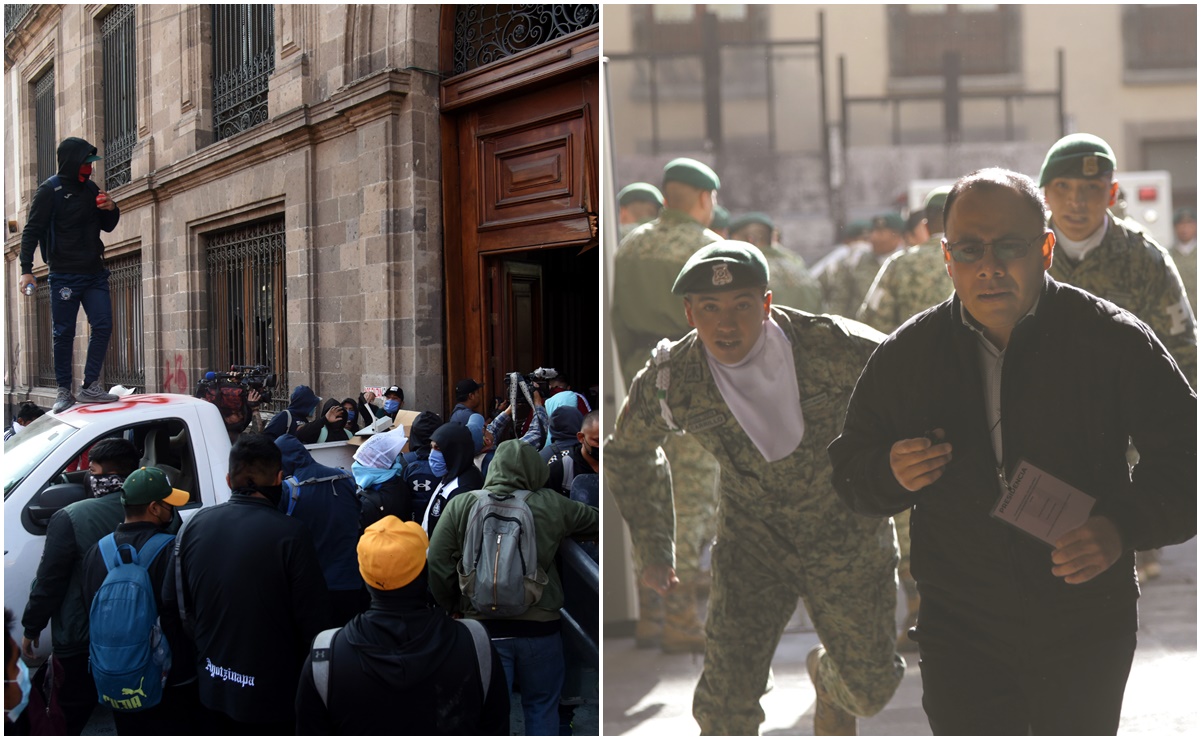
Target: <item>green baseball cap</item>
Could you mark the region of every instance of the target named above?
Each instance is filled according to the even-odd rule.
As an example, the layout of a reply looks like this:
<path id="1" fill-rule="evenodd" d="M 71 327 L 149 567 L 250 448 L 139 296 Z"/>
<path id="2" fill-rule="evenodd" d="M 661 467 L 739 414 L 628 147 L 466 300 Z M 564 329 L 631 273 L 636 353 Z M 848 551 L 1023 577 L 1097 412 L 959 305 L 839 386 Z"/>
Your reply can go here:
<path id="1" fill-rule="evenodd" d="M 768 264 L 762 252 L 750 243 L 733 240 L 722 240 L 703 247 L 692 255 L 681 270 L 672 287 L 672 294 L 679 295 L 701 292 L 723 292 L 737 289 L 767 285 L 769 277 Z"/>
<path id="2" fill-rule="evenodd" d="M 679 182 L 696 188 L 700 190 L 710 191 L 720 189 L 720 181 L 716 173 L 709 167 L 703 163 L 690 158 L 677 158 L 668 163 L 664 169 L 663 183 Z"/>
<path id="3" fill-rule="evenodd" d="M 186 492 L 172 487 L 164 471 L 155 467 L 143 467 L 130 474 L 124 481 L 121 500 L 123 505 L 130 506 L 148 504 L 155 501 L 163 501 L 169 505 L 178 507 L 189 503 L 190 495 Z"/>
<path id="4" fill-rule="evenodd" d="M 776 229 L 775 225 L 771 218 L 766 214 L 761 212 L 752 212 L 738 216 L 730 222 L 730 231 L 734 232 L 750 224 L 757 224 L 762 225 L 773 231 Z"/>
<path id="5" fill-rule="evenodd" d="M 661 207 L 665 204 L 661 192 L 654 185 L 644 182 L 634 182 L 621 189 L 618 194 L 618 202 L 620 206 L 625 206 L 635 202 L 647 202 L 654 203 Z"/>
<path id="6" fill-rule="evenodd" d="M 720 205 L 715 205 L 712 219 L 709 228 L 713 230 L 725 229 L 729 226 L 730 220 L 730 212 L 724 207 Z"/>
<path id="7" fill-rule="evenodd" d="M 103 158 L 98 155 L 92 154 L 85 158 L 84 163 L 85 164 L 101 160 Z"/>
<path id="8" fill-rule="evenodd" d="M 1065 177 L 1079 178 L 1095 176 L 1116 170 L 1116 157 L 1108 143 L 1096 136 L 1084 132 L 1063 137 L 1050 148 L 1040 171 L 1039 186 L 1045 188 L 1054 178 Z"/>

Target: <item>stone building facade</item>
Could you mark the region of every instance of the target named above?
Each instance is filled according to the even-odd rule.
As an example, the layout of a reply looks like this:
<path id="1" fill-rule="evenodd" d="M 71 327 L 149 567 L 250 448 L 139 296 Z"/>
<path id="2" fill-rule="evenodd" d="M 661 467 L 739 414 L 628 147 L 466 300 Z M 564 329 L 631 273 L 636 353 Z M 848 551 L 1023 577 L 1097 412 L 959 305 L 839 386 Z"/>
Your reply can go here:
<path id="1" fill-rule="evenodd" d="M 47 320 L 33 299 L 15 295 L 21 227 L 45 167 L 45 141 L 80 135 L 97 145 L 105 157 L 93 177 L 121 207 L 120 225 L 105 238 L 107 263 L 128 270 L 128 287 L 113 290 L 118 323 L 106 366 L 105 383 L 122 382 L 142 390 L 190 393 L 204 373 L 231 364 L 268 363 L 281 373 L 279 396 L 298 383 L 310 384 L 322 397 L 353 397 L 363 388 L 400 384 L 408 407 L 446 411 L 458 377 L 487 378 L 499 348 L 527 343 L 526 330 L 552 345 L 567 332 L 547 324 L 498 333 L 486 324 L 496 296 L 479 285 L 466 297 L 460 288 L 461 254 L 447 266 L 447 231 L 462 228 L 457 195 L 446 188 L 474 185 L 446 175 L 448 147 L 458 168 L 457 124 L 473 107 L 443 112 L 447 89 L 463 76 L 453 71 L 455 26 L 476 21 L 456 5 L 87 5 L 30 5 L 19 16 L 6 5 L 4 120 L 5 296 L 5 393 L 9 403 L 30 398 L 47 407 L 55 390 L 45 382 L 50 349 Z M 483 65 L 496 80 L 538 91 L 548 83 L 538 77 L 516 79 L 513 65 L 543 69 L 538 48 L 510 48 Z M 550 37 L 571 49 L 596 48 L 597 25 L 584 22 Z M 554 77 L 596 81 L 596 53 L 574 55 L 574 65 Z M 567 191 L 586 192 L 596 170 L 579 163 L 563 168 Z M 557 260 L 538 251 L 553 243 L 541 238 L 537 245 L 507 244 L 505 249 L 534 263 Z M 113 178 L 123 139 L 113 132 L 117 122 L 129 129 L 127 175 Z M 81 313 L 75 358 L 79 378 L 86 344 L 86 326 Z M 569 266 L 597 284 L 593 255 Z M 535 315 L 556 314 L 556 292 L 547 289 Z M 51 117 L 45 115 L 46 74 L 52 74 Z M 114 31 L 112 13 L 129 12 L 124 31 Z M 35 273 L 42 284 L 47 268 L 35 257 Z M 528 361 L 552 364 L 540 348 Z M 258 98 L 244 91 L 260 79 Z M 596 377 L 598 362 L 580 378 Z M 587 253 L 587 237 L 573 248 Z M 463 302 L 478 309 L 463 315 Z"/>

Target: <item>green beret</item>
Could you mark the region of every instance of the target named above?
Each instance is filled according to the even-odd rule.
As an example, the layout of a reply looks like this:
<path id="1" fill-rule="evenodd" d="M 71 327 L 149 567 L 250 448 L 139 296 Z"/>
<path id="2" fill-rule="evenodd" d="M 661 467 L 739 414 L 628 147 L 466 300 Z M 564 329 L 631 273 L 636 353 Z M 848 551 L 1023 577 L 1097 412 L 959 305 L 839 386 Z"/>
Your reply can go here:
<path id="1" fill-rule="evenodd" d="M 936 187 L 928 193 L 923 204 L 923 210 L 928 212 L 932 207 L 941 210 L 944 206 L 951 189 L 950 185 Z"/>
<path id="2" fill-rule="evenodd" d="M 749 287 L 764 286 L 768 284 L 769 270 L 767 262 L 761 251 L 753 245 L 742 241 L 722 240 L 708 245 L 695 252 L 688 260 L 677 277 L 671 291 L 676 295 L 703 292 L 722 292 Z"/>
<path id="3" fill-rule="evenodd" d="M 1116 170 L 1116 158 L 1110 146 L 1103 140 L 1091 134 L 1080 133 L 1063 137 L 1052 146 L 1048 153 L 1040 171 L 1039 186 L 1046 187 L 1053 179 L 1061 177 L 1091 177 Z"/>
<path id="4" fill-rule="evenodd" d="M 730 231 L 732 233 L 750 224 L 759 224 L 764 226 L 773 232 L 775 229 L 775 224 L 767 214 L 760 212 L 752 212 L 740 216 L 732 220 L 730 224 Z"/>
<path id="5" fill-rule="evenodd" d="M 1196 211 L 1194 208 L 1188 207 L 1181 207 L 1174 210 L 1173 221 L 1173 225 L 1177 224 L 1183 221 L 1197 221 Z"/>
<path id="6" fill-rule="evenodd" d="M 872 218 L 871 223 L 871 229 L 890 229 L 902 235 L 905 230 L 905 221 L 898 213 L 887 213 L 878 215 Z"/>
<path id="7" fill-rule="evenodd" d="M 637 202 L 646 202 L 655 203 L 661 208 L 664 204 L 663 197 L 659 190 L 651 184 L 643 182 L 634 182 L 621 189 L 618 194 L 618 202 L 621 207 Z"/>
<path id="8" fill-rule="evenodd" d="M 663 180 L 664 184 L 675 181 L 706 191 L 720 190 L 720 181 L 717 175 L 711 168 L 699 161 L 688 158 L 678 158 L 671 161 L 665 166 Z"/>
<path id="9" fill-rule="evenodd" d="M 729 226 L 730 213 L 727 209 L 720 205 L 715 205 L 711 222 L 709 228 L 713 230 L 718 230 L 725 229 Z"/>

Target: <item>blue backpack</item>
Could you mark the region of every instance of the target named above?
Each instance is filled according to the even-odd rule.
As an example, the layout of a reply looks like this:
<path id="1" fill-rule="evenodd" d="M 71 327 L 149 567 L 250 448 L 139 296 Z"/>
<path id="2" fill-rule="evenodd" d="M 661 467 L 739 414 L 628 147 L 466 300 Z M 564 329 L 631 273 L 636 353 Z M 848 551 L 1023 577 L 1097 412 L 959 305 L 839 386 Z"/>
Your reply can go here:
<path id="1" fill-rule="evenodd" d="M 165 546 L 174 541 L 175 535 L 157 532 L 137 551 L 129 543 L 117 547 L 114 533 L 100 540 L 98 546 L 108 573 L 93 599 L 89 612 L 90 666 L 100 703 L 116 711 L 133 712 L 155 706 L 160 702 L 164 685 L 171 666 L 171 650 L 162 634 L 154 589 L 145 565 L 151 564 Z"/>

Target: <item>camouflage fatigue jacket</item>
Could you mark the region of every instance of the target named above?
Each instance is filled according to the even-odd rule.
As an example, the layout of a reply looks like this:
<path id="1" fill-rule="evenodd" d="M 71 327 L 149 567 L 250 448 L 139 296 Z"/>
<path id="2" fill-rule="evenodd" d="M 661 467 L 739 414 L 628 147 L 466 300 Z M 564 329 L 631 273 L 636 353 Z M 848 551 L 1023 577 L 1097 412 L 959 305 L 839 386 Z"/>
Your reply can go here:
<path id="1" fill-rule="evenodd" d="M 780 522 L 782 530 L 810 511 L 824 507 L 835 494 L 826 446 L 840 433 L 844 415 L 855 382 L 882 335 L 863 324 L 838 317 L 818 316 L 773 306 L 772 315 L 792 344 L 805 427 L 804 437 L 796 450 L 784 459 L 768 464 L 729 410 L 712 377 L 701 341 L 694 331 L 668 347 L 665 360 L 661 351 L 636 377 L 605 447 L 605 480 L 631 530 L 638 567 L 660 564 L 674 565 L 674 513 L 669 465 L 657 447 L 672 430 L 665 417 L 665 408 L 674 423 L 716 457 L 721 466 L 721 506 L 737 505 L 754 511 L 761 520 Z M 667 385 L 661 404 L 659 385 Z"/>
<path id="2" fill-rule="evenodd" d="M 609 318 L 609 327 L 615 341 L 624 381 L 627 385 L 650 356 L 650 352 L 661 337 L 682 337 L 689 329 L 680 298 L 671 293 L 671 287 L 689 257 L 700 248 L 721 238 L 681 211 L 664 208 L 659 218 L 638 227 L 623 240 L 615 258 L 614 292 Z"/>
<path id="3" fill-rule="evenodd" d="M 878 272 L 882 264 L 869 247 L 853 250 L 836 264 L 832 264 L 819 277 L 827 312 L 848 317 L 855 316 Z"/>
<path id="4" fill-rule="evenodd" d="M 786 248 L 773 246 L 763 251 L 769 266 L 769 276 L 774 304 L 813 313 L 823 313 L 822 289 L 818 280 L 811 275 L 803 258 Z"/>
<path id="5" fill-rule="evenodd" d="M 1151 327 L 1173 357 L 1190 383 L 1196 383 L 1197 359 L 1197 335 L 1194 314 L 1185 294 L 1182 281 L 1170 256 L 1135 222 L 1110 216 L 1110 223 L 1102 242 L 1076 265 L 1061 252 L 1056 253 L 1049 273 L 1052 277 L 1110 301 L 1129 311 Z"/>
<path id="6" fill-rule="evenodd" d="M 1172 248 L 1169 253 L 1176 266 L 1188 297 L 1190 305 L 1194 311 L 1194 317 L 1196 316 L 1197 268 L 1197 250 L 1195 249 L 1187 254 L 1183 253 L 1177 246 Z"/>
<path id="7" fill-rule="evenodd" d="M 857 313 L 857 319 L 884 333 L 891 333 L 911 317 L 946 300 L 955 289 L 947 272 L 940 242 L 941 234 L 919 245 L 908 248 L 891 256 L 882 266 Z"/>

